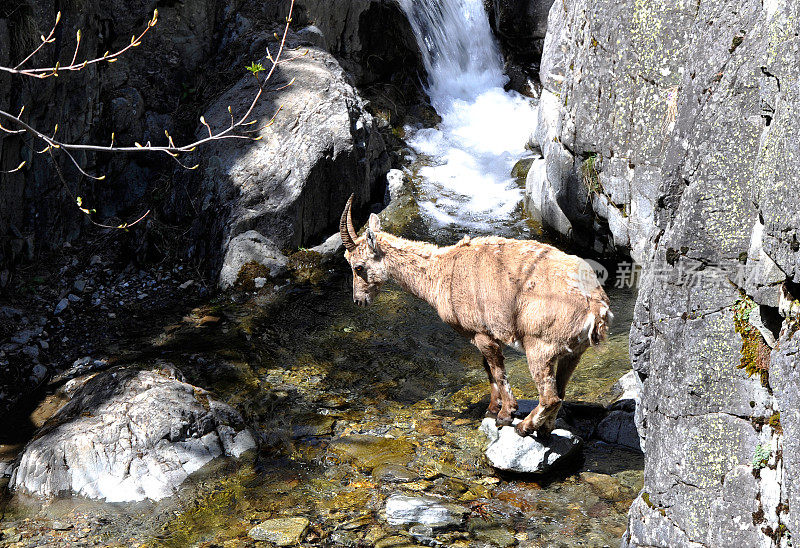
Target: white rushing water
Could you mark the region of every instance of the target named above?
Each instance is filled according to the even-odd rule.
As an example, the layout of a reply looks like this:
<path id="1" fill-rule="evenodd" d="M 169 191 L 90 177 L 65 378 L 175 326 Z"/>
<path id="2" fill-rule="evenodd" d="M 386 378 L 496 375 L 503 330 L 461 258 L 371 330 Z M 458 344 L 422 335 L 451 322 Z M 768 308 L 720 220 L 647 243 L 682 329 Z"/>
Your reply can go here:
<path id="1" fill-rule="evenodd" d="M 522 156 L 530 134 L 536 125 L 536 110 L 531 100 L 515 92 L 503 91 L 508 80 L 503 71 L 503 60 L 491 30 L 482 0 L 400 0 L 400 4 L 408 16 L 420 46 L 428 76 L 427 92 L 442 121 L 437 128 L 407 128 L 408 144 L 426 160 L 417 173 L 421 178 L 420 208 L 438 225 L 454 224 L 481 231 L 511 218 L 522 198 L 522 192 L 510 176 L 512 165 Z"/>

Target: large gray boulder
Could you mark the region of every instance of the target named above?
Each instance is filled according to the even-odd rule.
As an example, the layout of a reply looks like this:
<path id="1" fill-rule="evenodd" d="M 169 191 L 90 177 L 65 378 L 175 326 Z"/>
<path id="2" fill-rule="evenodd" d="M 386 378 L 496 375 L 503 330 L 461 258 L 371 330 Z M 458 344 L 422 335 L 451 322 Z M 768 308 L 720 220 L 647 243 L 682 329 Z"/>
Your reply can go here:
<path id="1" fill-rule="evenodd" d="M 72 494 L 101 499 L 111 502 L 157 500 L 173 495 L 181 484 L 193 473 L 216 457 L 225 456 L 238 457 L 257 446 L 252 434 L 244 425 L 241 416 L 231 407 L 213 399 L 206 391 L 181 381 L 178 372 L 167 364 L 158 370 L 116 369 L 76 379 L 66 384 L 62 397 L 70 399 L 28 444 L 20 457 L 10 483 L 10 488 L 47 498 Z"/>
<path id="2" fill-rule="evenodd" d="M 275 257 L 275 251 L 319 243 L 336 229 L 344 204 L 351 193 L 355 193 L 355 204 L 359 206 L 377 196 L 381 200 L 389 163 L 383 141 L 371 116 L 335 58 L 328 53 L 312 47 L 286 51 L 285 55 L 296 59 L 278 67 L 267 87 L 278 88 L 292 82 L 288 87 L 267 92 L 253 110 L 253 119 L 258 120 L 257 140 L 227 140 L 214 142 L 203 149 L 199 177 L 194 180 L 200 215 L 195 225 L 196 240 L 192 252 L 199 257 L 206 256 L 214 270 L 221 272 L 220 285 L 227 286 L 239 274 L 231 267 L 252 262 L 262 263 L 265 253 Z M 245 113 L 258 89 L 257 79 L 249 75 L 242 79 L 209 108 L 204 118 L 215 129 L 230 124 L 228 105 L 237 116 Z M 240 246 L 237 238 L 246 233 L 248 241 L 264 238 L 270 240 L 268 246 Z M 274 123 L 263 128 L 274 117 Z"/>

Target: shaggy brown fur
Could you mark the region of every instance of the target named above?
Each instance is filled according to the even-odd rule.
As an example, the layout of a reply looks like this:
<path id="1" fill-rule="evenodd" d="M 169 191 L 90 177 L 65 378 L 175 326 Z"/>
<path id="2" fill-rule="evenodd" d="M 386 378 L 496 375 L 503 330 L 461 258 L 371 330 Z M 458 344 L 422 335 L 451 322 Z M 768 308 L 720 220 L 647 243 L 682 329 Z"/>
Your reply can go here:
<path id="1" fill-rule="evenodd" d="M 583 352 L 604 339 L 612 316 L 609 310 L 609 299 L 600 285 L 592 268 L 583 260 L 542 243 L 494 237 L 464 239 L 456 245 L 441 248 L 431 244 L 406 240 L 381 231 L 378 217 L 372 214 L 366 234 L 357 238 L 353 229 L 348 201 L 340 225 L 342 238 L 346 248 L 345 256 L 353 270 L 353 300 L 360 305 L 369 305 L 389 277 L 409 292 L 431 304 L 446 323 L 470 339 L 482 353 L 491 388 L 490 403 L 487 414 L 494 415 L 499 426 L 512 424 L 517 404 L 506 379 L 501 343 L 524 349 L 531 373 L 539 391 L 539 404 L 516 428 L 517 433 L 524 436 L 536 431 L 538 436 L 548 436 L 552 430 L 569 380 Z"/>

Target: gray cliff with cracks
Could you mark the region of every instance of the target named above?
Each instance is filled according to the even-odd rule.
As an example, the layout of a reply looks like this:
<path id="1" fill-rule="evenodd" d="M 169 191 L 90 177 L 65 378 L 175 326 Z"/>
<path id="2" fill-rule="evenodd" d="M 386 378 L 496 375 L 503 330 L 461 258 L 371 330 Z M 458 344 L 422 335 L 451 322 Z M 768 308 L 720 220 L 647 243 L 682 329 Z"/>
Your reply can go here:
<path id="1" fill-rule="evenodd" d="M 552 5 L 541 67 L 543 93 L 535 138 L 544 155 L 528 172 L 527 202 L 550 228 L 577 240 L 593 235 L 595 249 L 628 252 L 643 269 L 631 338 L 631 359 L 644 388 L 636 422 L 645 452 L 645 487 L 631 509 L 625 546 L 786 546 L 799 529 L 797 438 L 797 326 L 799 263 L 800 162 L 798 112 L 800 105 L 800 10 L 796 3 L 778 0 L 764 3 L 745 0 L 690 3 L 586 0 L 564 1 Z"/>

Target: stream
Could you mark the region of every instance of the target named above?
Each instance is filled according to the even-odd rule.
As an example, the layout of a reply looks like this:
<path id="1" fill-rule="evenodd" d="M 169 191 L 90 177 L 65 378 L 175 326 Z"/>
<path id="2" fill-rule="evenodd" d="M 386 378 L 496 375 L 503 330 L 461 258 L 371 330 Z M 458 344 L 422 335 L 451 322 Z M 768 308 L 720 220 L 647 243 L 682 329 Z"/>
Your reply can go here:
<path id="1" fill-rule="evenodd" d="M 371 307 L 359 308 L 352 301 L 350 273 L 340 255 L 326 260 L 309 253 L 289 286 L 242 297 L 217 296 L 191 312 L 189 319 L 211 314 L 223 318 L 219 325 L 201 332 L 180 326 L 157 326 L 147 342 L 184 373 L 189 382 L 212 390 L 217 398 L 238 408 L 260 434 L 260 452 L 238 461 L 217 458 L 190 478 L 176 496 L 156 502 L 110 504 L 74 497 L 44 504 L 19 494 L 6 503 L 2 527 L 16 534 L 14 543 L 3 535 L 0 546 L 69 546 L 77 544 L 119 546 L 249 546 L 248 530 L 265 519 L 303 517 L 310 521 L 306 545 L 394 548 L 405 546 L 616 546 L 625 530 L 628 508 L 642 486 L 642 454 L 591 439 L 585 443 L 582 462 L 552 478 L 503 477 L 489 467 L 484 458 L 485 439 L 478 429 L 488 402 L 488 386 L 478 351 L 443 323 L 429 306 L 389 284 Z M 522 190 L 510 173 L 514 164 L 526 155 L 525 144 L 537 118 L 533 100 L 503 89 L 502 59 L 490 31 L 481 0 L 449 0 L 435 5 L 401 0 L 421 43 L 430 79 L 428 93 L 443 122 L 436 128 L 406 128 L 408 155 L 403 196 L 382 213 L 384 228 L 405 237 L 450 244 L 464 236 L 490 233 L 521 238 L 544 238 L 538 227 L 527 219 L 522 207 Z M 616 399 L 614 383 L 629 370 L 628 335 L 635 298 L 634 291 L 608 288 L 616 321 L 606 344 L 586 352 L 568 388 L 566 401 L 590 414 Z M 463 524 L 438 531 L 390 524 L 384 515 L 387 498 L 397 494 L 438 496 L 463 509 Z M 509 381 L 519 399 L 537 397 L 524 355 L 505 349 Z M 58 531 L 55 523 L 70 525 Z"/>

